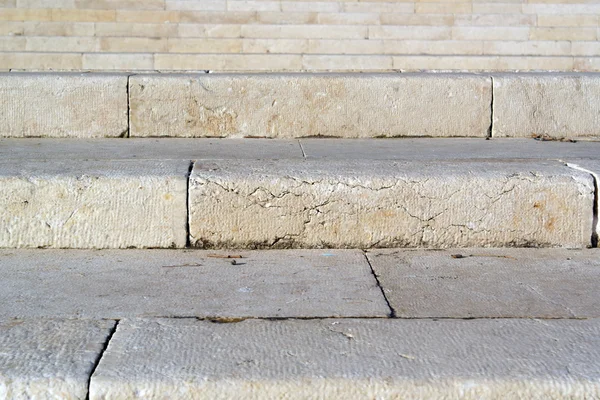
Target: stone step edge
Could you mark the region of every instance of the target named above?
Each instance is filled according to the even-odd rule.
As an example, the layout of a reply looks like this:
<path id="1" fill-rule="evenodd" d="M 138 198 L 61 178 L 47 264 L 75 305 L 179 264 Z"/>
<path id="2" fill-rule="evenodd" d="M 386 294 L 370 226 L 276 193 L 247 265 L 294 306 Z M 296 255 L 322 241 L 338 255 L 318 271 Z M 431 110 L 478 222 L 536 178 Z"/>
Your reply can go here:
<path id="1" fill-rule="evenodd" d="M 545 138 L 600 137 L 594 105 L 600 103 L 600 74 L 588 73 L 394 73 L 331 73 L 195 74 L 19 73 L 0 73 L 0 102 L 4 111 L 0 113 L 0 137 L 255 137 L 278 138 L 321 137 L 359 138 L 396 137 L 535 137 Z"/>
<path id="2" fill-rule="evenodd" d="M 210 322 L 193 319 L 126 319 L 117 321 L 51 320 L 6 321 L 1 324 L 3 348 L 0 365 L 4 391 L 10 399 L 33 393 L 41 395 L 92 399 L 149 397 L 168 398 L 280 398 L 365 398 L 403 396 L 413 398 L 566 398 L 596 398 L 600 392 L 598 338 L 600 330 L 600 320 L 409 320 L 385 319 L 259 320 Z M 2 357 L 6 357 L 11 368 L 5 370 Z M 56 362 L 48 362 L 49 355 Z"/>
<path id="3" fill-rule="evenodd" d="M 38 161 L 6 162 L 0 172 L 6 197 L 1 200 L 0 219 L 5 227 L 0 233 L 0 248 L 46 247 L 59 248 L 175 248 L 190 247 L 213 248 L 335 248 L 424 247 L 428 248 L 529 246 L 578 248 L 597 245 L 598 225 L 598 192 L 594 173 L 570 167 L 559 161 L 513 162 L 425 162 L 416 164 L 399 161 L 376 161 L 262 160 L 204 160 L 199 162 L 142 160 L 89 161 L 55 160 L 51 162 Z"/>

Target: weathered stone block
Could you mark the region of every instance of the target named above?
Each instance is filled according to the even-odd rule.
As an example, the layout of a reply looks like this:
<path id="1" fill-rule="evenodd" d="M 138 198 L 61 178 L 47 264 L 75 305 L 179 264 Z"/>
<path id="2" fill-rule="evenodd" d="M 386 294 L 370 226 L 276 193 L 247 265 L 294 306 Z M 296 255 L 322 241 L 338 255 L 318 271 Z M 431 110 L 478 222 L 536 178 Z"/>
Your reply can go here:
<path id="1" fill-rule="evenodd" d="M 303 160 L 239 162 L 228 161 L 205 161 L 196 163 L 191 176 L 189 193 L 191 242 L 194 246 L 209 248 L 301 248 L 316 247 L 367 248 L 372 247 L 539 246 L 581 247 L 589 245 L 592 229 L 594 192 L 592 176 L 553 162 L 441 162 L 341 161 Z"/>
<path id="2" fill-rule="evenodd" d="M 491 82 L 489 77 L 472 75 L 416 74 L 277 74 L 261 75 L 200 74 L 196 75 L 147 75 L 130 77 L 131 136 L 233 137 L 254 136 L 284 138 L 317 136 L 358 137 L 435 136 L 469 136 L 486 137 L 490 124 Z"/>
<path id="3" fill-rule="evenodd" d="M 0 247 L 103 248 L 147 247 L 183 247 L 186 243 L 186 177 L 189 161 L 126 161 L 120 160 L 98 161 L 75 161 L 55 160 L 46 162 L 8 161 L 0 164 Z"/>
<path id="4" fill-rule="evenodd" d="M 0 137 L 78 137 L 82 138 L 101 137 L 118 137 L 126 135 L 128 131 L 127 75 L 91 74 L 65 74 L 5 73 L 0 75 Z"/>
<path id="5" fill-rule="evenodd" d="M 586 74 L 523 74 L 519 75 L 501 75 L 493 77 L 494 92 L 493 119 L 493 137 L 524 137 L 539 136 L 552 138 L 573 137 L 587 137 L 600 136 L 600 75 Z"/>

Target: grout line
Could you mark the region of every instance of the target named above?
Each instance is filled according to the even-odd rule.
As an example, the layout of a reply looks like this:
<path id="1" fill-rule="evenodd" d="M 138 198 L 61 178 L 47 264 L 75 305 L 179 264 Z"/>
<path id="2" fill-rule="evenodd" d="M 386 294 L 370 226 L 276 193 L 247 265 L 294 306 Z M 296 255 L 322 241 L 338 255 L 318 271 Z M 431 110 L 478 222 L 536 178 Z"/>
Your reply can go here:
<path id="1" fill-rule="evenodd" d="M 190 223 L 191 214 L 190 211 L 190 186 L 191 174 L 195 165 L 195 161 L 191 159 L 187 174 L 186 199 L 186 243 L 185 248 L 191 248 Z"/>
<path id="2" fill-rule="evenodd" d="M 490 76 L 491 82 L 491 97 L 490 118 L 490 125 L 488 129 L 488 134 L 487 139 L 491 139 L 493 136 L 493 128 L 494 108 L 494 80 L 493 76 Z"/>
<path id="3" fill-rule="evenodd" d="M 302 153 L 303 157 L 303 158 L 307 158 L 305 151 L 302 144 L 300 140 L 298 138 L 298 143 Z"/>
<path id="4" fill-rule="evenodd" d="M 599 241 L 598 233 L 599 223 L 598 219 L 599 205 L 600 201 L 599 196 L 599 182 L 600 178 L 597 174 L 592 171 L 583 168 L 576 164 L 563 161 L 567 167 L 583 172 L 590 174 L 592 178 L 594 186 L 594 197 L 592 213 L 592 226 L 591 241 L 590 248 L 598 248 L 598 239 Z"/>
<path id="5" fill-rule="evenodd" d="M 130 114 L 131 116 L 130 103 L 130 79 L 132 75 L 128 75 L 127 78 L 127 91 L 126 89 L 127 95 L 127 136 L 125 137 L 130 138 L 131 136 L 131 119 Z"/>
<path id="6" fill-rule="evenodd" d="M 389 315 L 387 316 L 390 318 L 396 318 L 396 313 L 385 293 L 385 292 L 373 267 L 368 257 L 367 253 L 363 249 L 363 254 L 371 270 L 372 274 L 376 281 L 377 285 L 380 290 L 385 301 L 390 311 Z"/>
<path id="7" fill-rule="evenodd" d="M 94 362 L 88 381 L 88 386 L 87 391 L 86 400 L 89 400 L 90 398 L 91 381 L 94 374 L 99 365 L 100 362 L 109 345 L 112 338 L 116 331 L 120 321 L 116 319 L 113 326 L 110 330 L 108 335 L 103 345 L 102 349 Z"/>

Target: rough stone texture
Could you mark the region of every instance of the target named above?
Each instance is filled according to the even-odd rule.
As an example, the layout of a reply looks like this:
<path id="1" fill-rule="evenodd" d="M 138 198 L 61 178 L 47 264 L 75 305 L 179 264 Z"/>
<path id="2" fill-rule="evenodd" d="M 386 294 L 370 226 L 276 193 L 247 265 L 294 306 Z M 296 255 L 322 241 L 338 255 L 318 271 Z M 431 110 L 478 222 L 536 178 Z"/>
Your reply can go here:
<path id="1" fill-rule="evenodd" d="M 592 227 L 593 181 L 589 174 L 571 169 L 558 162 L 424 162 L 418 163 L 383 161 L 330 161 L 324 164 L 321 160 L 281 161 L 274 160 L 257 162 L 211 161 L 196 162 L 191 176 L 189 194 L 191 244 L 199 247 L 234 248 L 338 247 L 354 248 L 387 247 L 544 246 L 581 247 L 589 245 Z"/>
<path id="2" fill-rule="evenodd" d="M 449 160 L 496 160 L 519 159 L 535 160 L 540 159 L 555 159 L 569 160 L 573 158 L 585 158 L 600 159 L 600 141 L 583 141 L 569 142 L 534 140 L 522 138 L 501 138 L 490 140 L 484 140 L 472 138 L 404 138 L 393 140 L 350 139 L 301 139 L 300 142 L 307 158 L 330 159 L 366 159 L 428 161 Z M 0 153 L 2 149 L 0 140 Z"/>
<path id="3" fill-rule="evenodd" d="M 76 137 L 80 138 L 101 137 L 118 137 L 128 134 L 128 100 L 126 75 L 90 74 L 68 74 L 0 73 L 0 137 Z"/>
<path id="4" fill-rule="evenodd" d="M 552 138 L 573 137 L 600 137 L 600 75 L 584 74 L 524 74 L 522 75 L 502 75 L 493 77 L 494 94 L 493 109 L 493 126 L 492 135 L 496 137 L 525 137 L 541 135 Z"/>
<path id="5" fill-rule="evenodd" d="M 480 399 L 533 398 L 538 399 L 593 398 L 600 397 L 600 321 L 596 320 L 368 320 L 305 320 L 276 321 L 251 320 L 230 324 L 219 324 L 194 320 L 126 320 L 121 322 L 91 380 L 90 399 L 172 398 L 176 399 L 203 398 L 316 398 L 339 399 L 374 398 Z"/>
<path id="6" fill-rule="evenodd" d="M 543 249 L 457 249 L 450 251 L 421 251 L 379 250 L 368 253 L 369 260 L 397 316 L 408 318 L 508 318 L 512 317 L 527 318 L 587 318 L 600 317 L 600 298 L 596 297 L 597 283 L 600 279 L 600 251 L 596 249 L 584 250 Z M 464 258 L 452 258 L 459 255 Z"/>
<path id="7" fill-rule="evenodd" d="M 100 160 L 123 159 L 185 160 L 202 159 L 262 159 L 269 158 L 280 159 L 303 158 L 303 153 L 297 140 L 222 139 L 196 138 L 180 138 L 176 140 L 169 138 L 159 138 L 150 140 L 146 138 L 132 138 L 125 140 L 103 139 L 0 139 L 0 160 L 13 159 L 17 160 L 28 159 L 95 159 Z"/>
<path id="8" fill-rule="evenodd" d="M 595 185 L 595 203 L 593 213 L 594 213 L 592 231 L 592 242 L 594 247 L 599 247 L 600 231 L 599 215 L 600 211 L 600 161 L 596 155 L 595 159 L 579 159 L 569 158 L 567 164 L 569 166 L 574 169 L 589 173 L 593 177 Z"/>
<path id="9" fill-rule="evenodd" d="M 94 366 L 115 323 L 114 321 L 54 320 L 13 320 L 0 320 L 0 399 L 85 399 L 88 392 L 88 382 Z"/>
<path id="10" fill-rule="evenodd" d="M 242 259 L 213 258 L 214 253 L 195 250 L 0 250 L 0 281 L 4 283 L 0 295 L 0 318 L 46 318 L 50 317 L 85 318 L 178 317 L 231 318 L 246 317 L 363 317 L 386 316 L 390 311 L 362 251 L 343 250 L 265 251 L 260 252 L 236 251 L 219 252 L 220 255 L 243 255 Z"/>
<path id="11" fill-rule="evenodd" d="M 44 161 L 4 160 L 0 166 L 0 247 L 108 248 L 143 247 L 183 247 L 186 243 L 186 196 L 189 161 L 72 161 L 64 160 Z"/>
<path id="12" fill-rule="evenodd" d="M 302 74 L 236 75 L 222 74 L 166 75 L 137 75 L 130 79 L 131 136 L 235 137 L 256 136 L 284 138 L 318 136 L 332 136 L 349 138 L 364 137 L 426 136 L 466 136 L 485 137 L 490 126 L 491 82 L 489 77 L 473 75 L 415 74 Z"/>

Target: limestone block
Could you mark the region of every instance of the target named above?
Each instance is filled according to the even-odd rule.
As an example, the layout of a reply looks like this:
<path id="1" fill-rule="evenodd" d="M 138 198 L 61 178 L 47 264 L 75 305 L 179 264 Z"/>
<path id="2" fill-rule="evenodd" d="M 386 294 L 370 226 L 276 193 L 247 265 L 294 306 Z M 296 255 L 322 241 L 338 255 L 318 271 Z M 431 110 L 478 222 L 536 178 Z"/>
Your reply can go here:
<path id="1" fill-rule="evenodd" d="M 422 162 L 303 160 L 241 162 L 229 161 L 204 161 L 196 163 L 191 176 L 189 194 L 191 243 L 197 247 L 214 248 L 328 248 L 412 247 L 555 246 L 580 248 L 589 245 L 593 219 L 593 181 L 590 174 L 571 169 L 557 162 Z"/>
<path id="2" fill-rule="evenodd" d="M 116 319 L 138 317 L 164 317 L 243 318 L 386 317 L 390 311 L 363 252 L 359 250 L 304 250 L 224 251 L 218 255 L 240 255 L 241 259 L 215 258 L 215 251 L 189 250 L 132 249 L 122 250 L 6 249 L 0 251 L 0 280 L 4 289 L 0 292 L 0 319 L 13 318 L 65 318 Z"/>
<path id="3" fill-rule="evenodd" d="M 115 321 L 67 320 L 25 320 L 11 319 L 0 321 L 0 396 L 4 399 L 24 400 L 29 399 L 83 399 L 87 397 L 89 377 L 109 335 L 115 324 Z"/>
<path id="4" fill-rule="evenodd" d="M 401 251 L 389 249 L 369 251 L 368 257 L 389 302 L 398 317 L 408 318 L 600 318 L 600 298 L 595 295 L 597 283 L 600 276 L 600 249 L 491 249 L 473 248 L 438 251 Z"/>
<path id="5" fill-rule="evenodd" d="M 147 75 L 130 77 L 131 136 L 235 137 L 256 136 L 284 138 L 313 136 L 364 137 L 426 136 L 486 136 L 490 125 L 491 83 L 488 77 L 471 75 L 417 74 L 281 74 L 259 75 L 200 74 L 196 75 Z"/>
<path id="6" fill-rule="evenodd" d="M 189 399 L 196 398 L 225 399 L 233 398 L 274 399 L 467 399 L 539 399 L 596 398 L 600 392 L 600 320 L 448 320 L 342 319 L 273 321 L 255 320 L 219 324 L 191 319 L 122 320 L 91 380 L 90 400 L 145 398 Z"/>
<path id="7" fill-rule="evenodd" d="M 128 134 L 127 75 L 91 74 L 65 74 L 5 73 L 0 75 L 0 137 L 78 137 L 82 138 L 99 137 L 118 137 Z"/>
<path id="8" fill-rule="evenodd" d="M 523 74 L 519 75 L 502 75 L 494 76 L 493 81 L 494 88 L 493 137 L 528 137 L 532 136 L 565 137 L 581 137 L 600 136 L 600 76 L 592 74 Z"/>
<path id="9" fill-rule="evenodd" d="M 0 227 L 0 247 L 105 248 L 148 247 L 183 247 L 186 243 L 186 177 L 189 165 L 189 161 L 85 161 L 57 160 L 45 162 L 7 160 L 0 164 Z"/>

